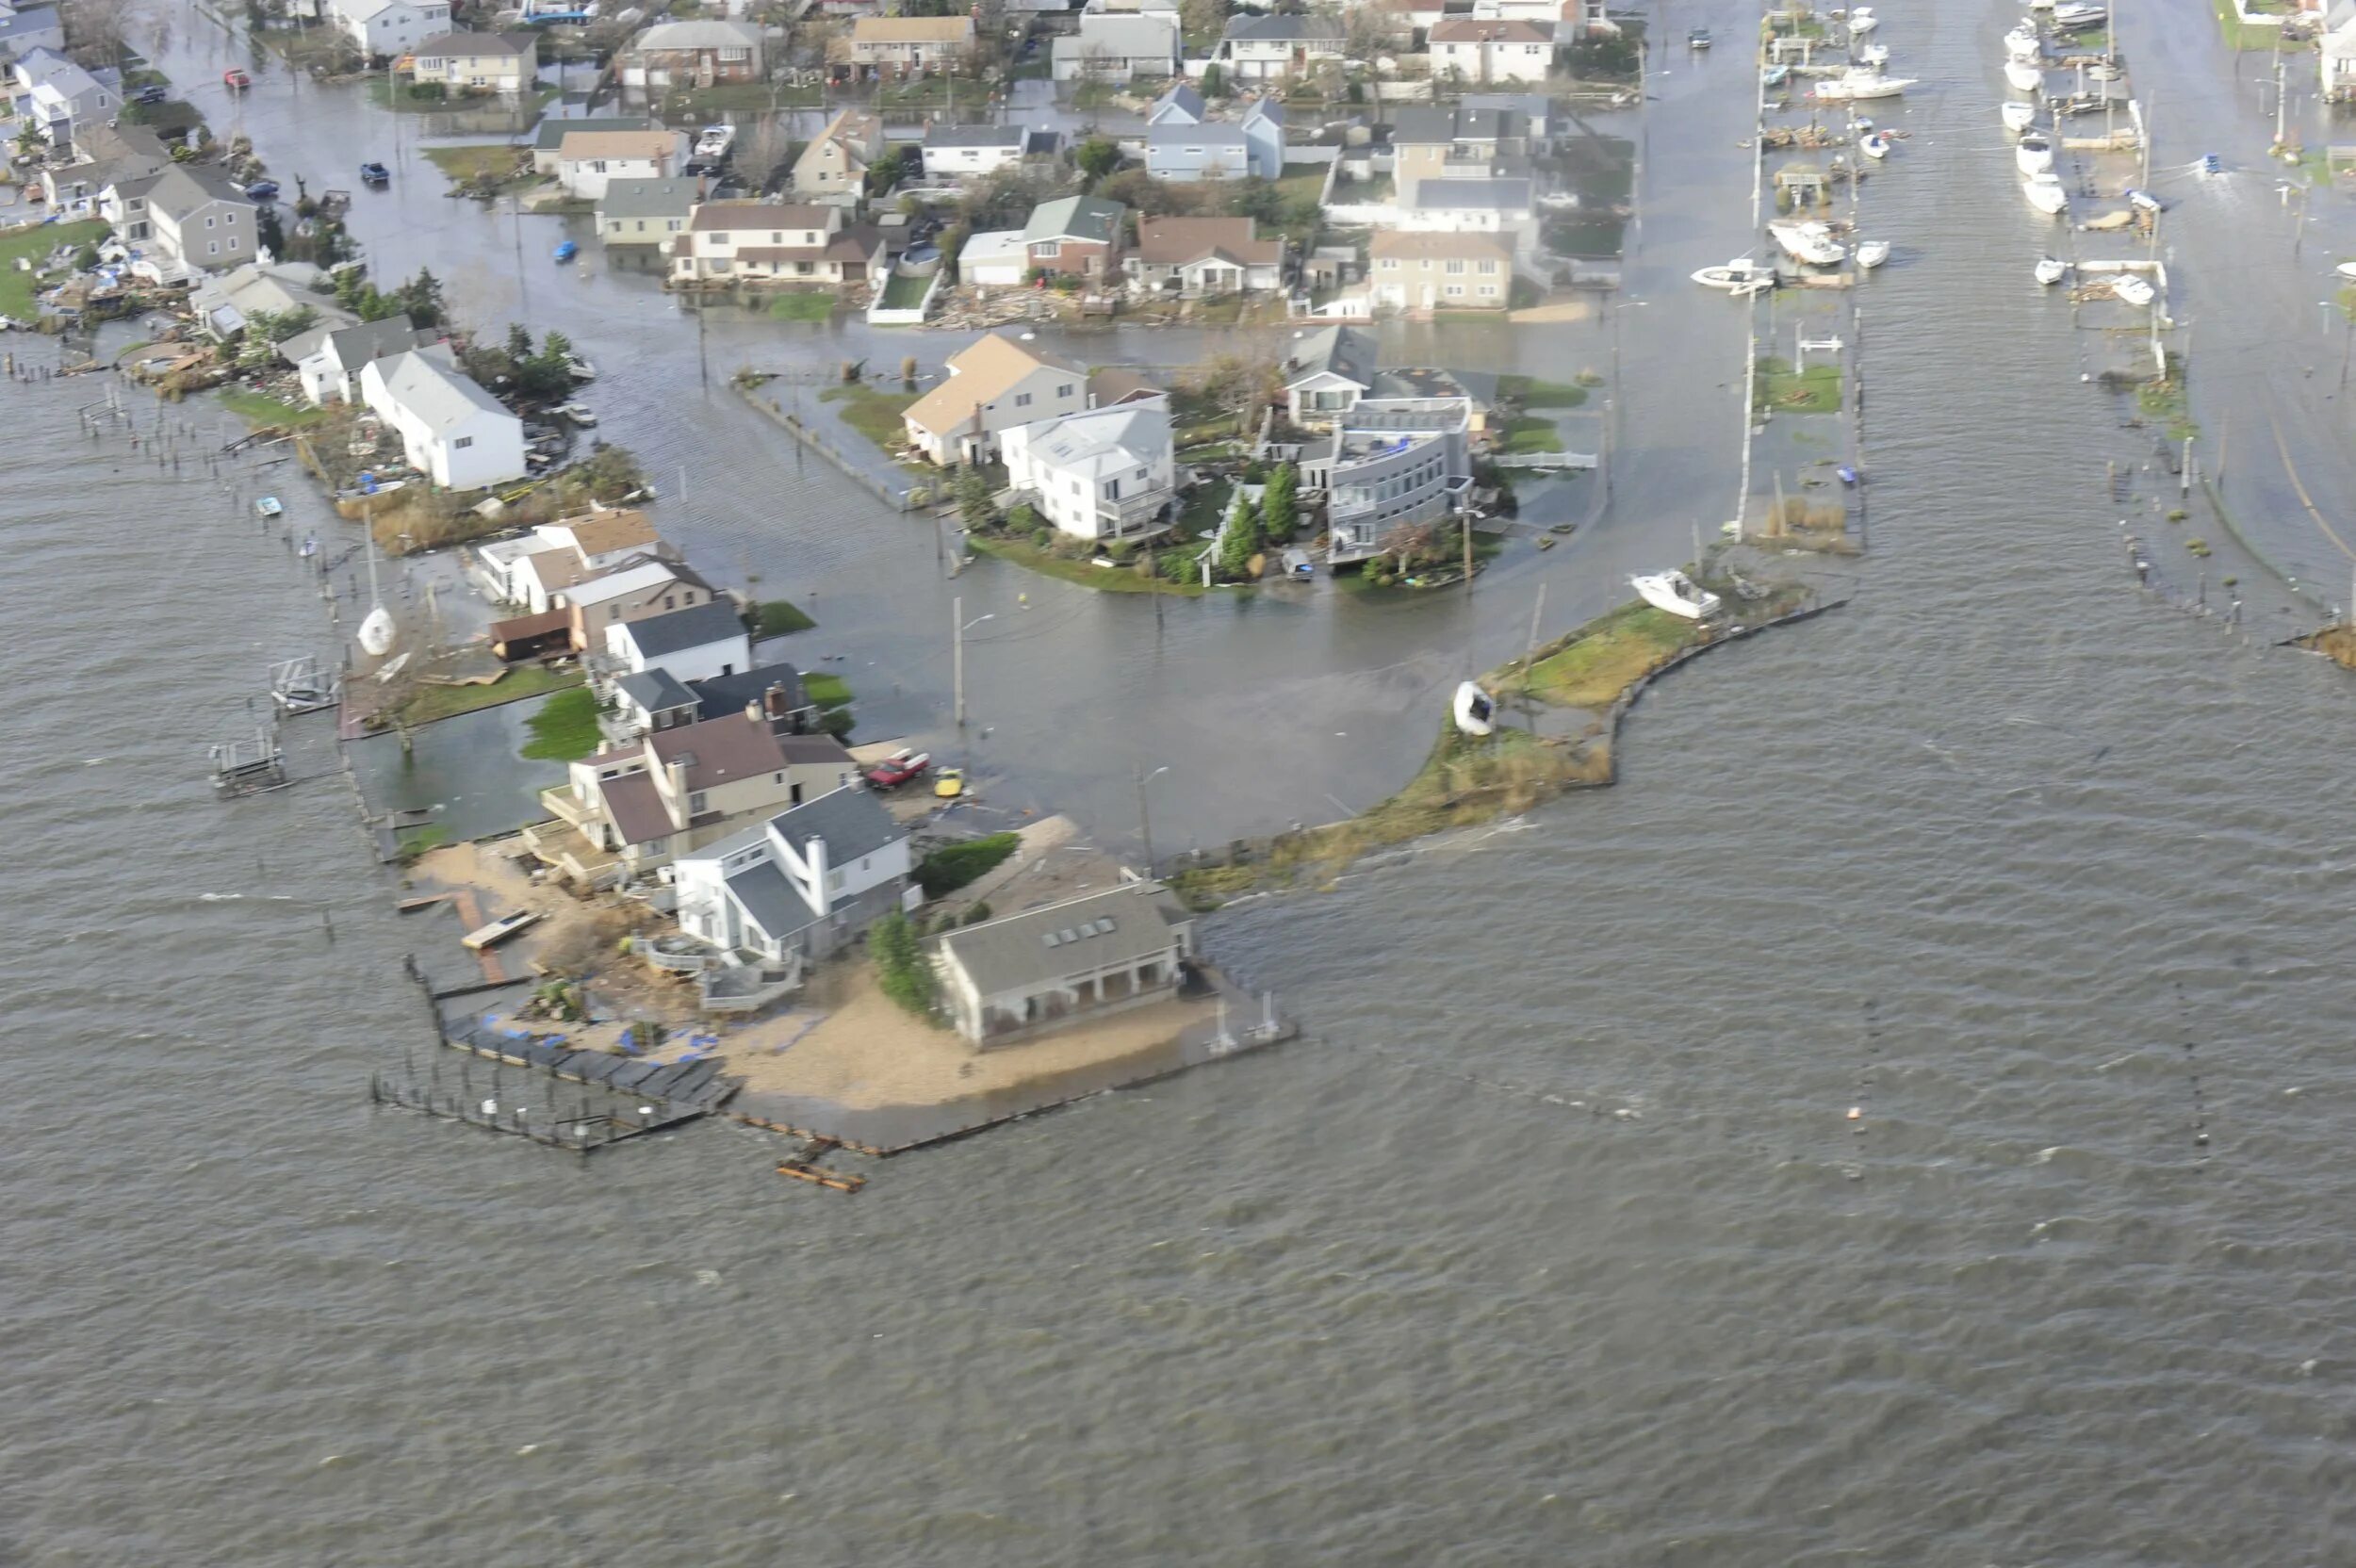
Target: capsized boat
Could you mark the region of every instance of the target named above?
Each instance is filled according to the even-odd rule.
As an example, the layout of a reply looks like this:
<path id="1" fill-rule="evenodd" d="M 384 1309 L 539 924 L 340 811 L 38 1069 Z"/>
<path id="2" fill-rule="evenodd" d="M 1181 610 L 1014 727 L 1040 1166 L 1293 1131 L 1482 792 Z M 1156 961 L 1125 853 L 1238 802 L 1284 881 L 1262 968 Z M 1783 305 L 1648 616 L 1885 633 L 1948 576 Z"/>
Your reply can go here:
<path id="1" fill-rule="evenodd" d="M 1787 253 L 1802 263 L 1814 266 L 1835 266 L 1842 260 L 1845 253 L 1824 223 L 1813 221 L 1775 221 L 1768 225 L 1768 233 Z"/>
<path id="2" fill-rule="evenodd" d="M 1855 258 L 1858 267 L 1864 270 L 1871 270 L 1880 267 L 1888 260 L 1891 251 L 1890 242 L 1879 240 L 1863 241 L 1856 248 Z"/>
<path id="3" fill-rule="evenodd" d="M 2037 211 L 2052 216 L 2061 215 L 2067 208 L 2067 193 L 2058 177 L 2049 170 L 2024 177 L 2022 187 L 2025 199 Z"/>
<path id="4" fill-rule="evenodd" d="M 2045 254 L 2035 264 L 2034 275 L 2038 285 L 2050 286 L 2061 281 L 2068 271 L 2068 264 L 2053 255 Z"/>
<path id="5" fill-rule="evenodd" d="M 1631 577 L 1630 583 L 1644 601 L 1664 612 L 1689 619 L 1704 618 L 1715 612 L 1721 605 L 1719 596 L 1699 587 L 1681 570 L 1674 569 L 1657 574 L 1642 574 Z"/>
<path id="6" fill-rule="evenodd" d="M 2035 104 L 2016 101 L 2005 101 L 2000 105 L 2000 116 L 2006 131 L 2017 133 L 2026 130 L 2034 123 L 2037 111 Z"/>
<path id="7" fill-rule="evenodd" d="M 1708 287 L 1721 289 L 1741 297 L 1774 288 L 1776 280 L 1773 267 L 1744 256 L 1723 266 L 1704 268 L 1692 274 L 1693 280 Z"/>
<path id="8" fill-rule="evenodd" d="M 1864 155 L 1877 160 L 1887 158 L 1893 143 L 1888 133 L 1877 130 L 1867 132 L 1859 140 L 1859 149 Z"/>
<path id="9" fill-rule="evenodd" d="M 2017 166 L 2023 175 L 2032 175 L 2053 170 L 2054 160 L 2052 139 L 2041 132 L 2030 131 L 2021 135 L 2016 146 Z"/>
<path id="10" fill-rule="evenodd" d="M 2348 261 L 2336 264 L 2335 270 L 2342 277 L 2356 280 L 2356 261 Z"/>
<path id="11" fill-rule="evenodd" d="M 1462 681 L 1455 693 L 1452 707 L 1454 722 L 1459 729 L 1467 735 L 1485 736 L 1495 732 L 1496 701 L 1473 680 Z"/>
<path id="12" fill-rule="evenodd" d="M 1819 101 L 1837 102 L 1861 102 L 1899 96 L 1908 87 L 1918 85 L 1920 78 L 1888 78 L 1876 68 L 1850 67 L 1841 76 L 1818 82 L 1813 94 Z"/>
<path id="13" fill-rule="evenodd" d="M 1766 88 L 1774 88 L 1783 85 L 1789 77 L 1791 67 L 1787 64 L 1780 63 L 1763 69 L 1761 74 L 1761 85 Z"/>
<path id="14" fill-rule="evenodd" d="M 2150 305 L 2156 297 L 2156 289 L 2151 282 L 2135 274 L 2122 272 L 2111 279 L 2111 288 L 2115 296 L 2128 304 L 2139 307 Z"/>
<path id="15" fill-rule="evenodd" d="M 2004 65 L 2004 74 L 2008 84 L 2014 90 L 2023 93 L 2035 93 L 2041 90 L 2044 79 L 2043 71 L 2037 64 L 2017 59 L 2008 59 Z"/>

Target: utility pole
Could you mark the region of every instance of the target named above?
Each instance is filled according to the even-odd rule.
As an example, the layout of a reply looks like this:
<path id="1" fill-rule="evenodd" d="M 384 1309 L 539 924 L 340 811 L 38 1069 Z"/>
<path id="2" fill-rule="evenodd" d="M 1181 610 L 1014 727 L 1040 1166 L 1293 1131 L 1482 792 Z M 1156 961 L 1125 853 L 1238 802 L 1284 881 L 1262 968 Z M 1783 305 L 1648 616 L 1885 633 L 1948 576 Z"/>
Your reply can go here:
<path id="1" fill-rule="evenodd" d="M 964 674 L 962 598 L 957 596 L 953 600 L 953 665 L 954 716 L 956 726 L 962 729 L 965 724 Z"/>
<path id="2" fill-rule="evenodd" d="M 1145 873 L 1149 879 L 1153 875 L 1155 862 L 1151 835 L 1149 803 L 1144 776 L 1141 770 L 1133 770 L 1139 813 Z"/>
<path id="3" fill-rule="evenodd" d="M 1546 585 L 1542 582 L 1539 586 L 1531 620 L 1529 646 L 1524 661 L 1526 667 L 1534 660 L 1536 649 L 1538 645 Z"/>

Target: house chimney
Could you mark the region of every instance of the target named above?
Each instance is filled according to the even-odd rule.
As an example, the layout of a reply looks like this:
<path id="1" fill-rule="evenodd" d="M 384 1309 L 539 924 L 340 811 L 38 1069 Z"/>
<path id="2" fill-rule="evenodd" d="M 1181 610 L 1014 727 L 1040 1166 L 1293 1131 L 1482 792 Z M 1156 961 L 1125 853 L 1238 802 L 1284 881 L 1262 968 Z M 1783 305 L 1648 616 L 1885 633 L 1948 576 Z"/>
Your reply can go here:
<path id="1" fill-rule="evenodd" d="M 764 692 L 762 699 L 767 716 L 773 720 L 781 720 L 790 716 L 791 703 L 789 694 L 782 683 L 773 683 Z"/>
<path id="2" fill-rule="evenodd" d="M 665 764 L 669 814 L 676 827 L 683 828 L 688 825 L 691 815 L 688 805 L 690 774 L 695 760 L 692 753 L 683 753 Z"/>
<path id="3" fill-rule="evenodd" d="M 758 723 L 763 718 L 764 714 L 762 702 L 759 699 L 748 700 L 744 710 L 744 715 L 750 723 Z"/>
<path id="4" fill-rule="evenodd" d="M 806 841 L 805 860 L 810 872 L 812 886 L 810 901 L 814 914 L 823 918 L 831 912 L 831 897 L 827 849 L 823 837 L 812 835 Z"/>

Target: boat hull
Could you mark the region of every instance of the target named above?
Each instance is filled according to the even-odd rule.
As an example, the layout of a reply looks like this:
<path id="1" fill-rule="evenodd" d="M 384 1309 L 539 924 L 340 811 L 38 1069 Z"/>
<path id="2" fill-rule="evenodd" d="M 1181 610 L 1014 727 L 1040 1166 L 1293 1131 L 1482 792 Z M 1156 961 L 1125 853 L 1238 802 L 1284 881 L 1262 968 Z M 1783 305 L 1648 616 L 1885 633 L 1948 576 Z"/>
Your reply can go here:
<path id="1" fill-rule="evenodd" d="M 2043 71 L 2036 65 L 2018 60 L 2007 60 L 2004 69 L 2004 74 L 2009 85 L 2016 90 L 2025 93 L 2034 93 L 2041 90 L 2044 78 Z"/>
<path id="2" fill-rule="evenodd" d="M 1468 680 L 1461 683 L 1455 694 L 1452 705 L 1453 720 L 1460 731 L 1472 736 L 1487 736 L 1495 731 L 1495 701 L 1477 683 Z"/>
<path id="3" fill-rule="evenodd" d="M 1663 573 L 1633 576 L 1629 583 L 1646 603 L 1666 612 L 1687 619 L 1702 619 L 1717 612 L 1721 602 L 1718 596 L 1700 589 L 1681 570 Z"/>
<path id="4" fill-rule="evenodd" d="M 2036 105 L 2007 100 L 2000 106 L 2000 115 L 2005 129 L 2017 133 L 2027 130 L 2034 122 L 2036 116 Z"/>
<path id="5" fill-rule="evenodd" d="M 1859 269 L 1870 270 L 1878 268 L 1888 260 L 1890 253 L 1890 245 L 1885 241 L 1868 241 L 1858 245 L 1856 252 L 1856 259 Z"/>

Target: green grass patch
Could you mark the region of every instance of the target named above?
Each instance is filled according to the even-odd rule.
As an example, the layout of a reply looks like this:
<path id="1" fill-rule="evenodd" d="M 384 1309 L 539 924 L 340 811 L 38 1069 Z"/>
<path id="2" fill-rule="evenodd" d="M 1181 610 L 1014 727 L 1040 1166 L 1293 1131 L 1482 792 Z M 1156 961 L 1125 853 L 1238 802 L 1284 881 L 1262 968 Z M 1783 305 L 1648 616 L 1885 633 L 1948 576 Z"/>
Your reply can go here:
<path id="1" fill-rule="evenodd" d="M 775 600 L 761 602 L 756 608 L 754 632 L 756 639 L 778 637 L 811 629 L 816 625 L 814 619 L 797 606 L 788 601 Z"/>
<path id="2" fill-rule="evenodd" d="M 532 184 L 537 178 L 527 162 L 522 164 L 522 172 L 517 172 L 520 149 L 511 143 L 499 142 L 423 148 L 424 155 L 456 184 L 480 179 L 494 179 L 508 187 Z"/>
<path id="3" fill-rule="evenodd" d="M 18 270 L 19 259 L 30 259 L 37 266 L 60 245 L 77 249 L 99 240 L 108 231 L 108 225 L 101 220 L 87 220 L 67 223 L 42 224 L 20 233 L 0 237 L 0 313 L 21 320 L 32 318 L 37 313 L 34 296 L 41 274 Z"/>
<path id="4" fill-rule="evenodd" d="M 1007 831 L 936 849 L 920 859 L 914 873 L 926 898 L 939 898 L 973 883 L 1009 858 L 1019 845 L 1019 834 Z"/>
<path id="5" fill-rule="evenodd" d="M 539 695 L 579 684 L 582 678 L 578 672 L 558 672 L 537 664 L 514 667 L 499 680 L 488 684 L 448 685 L 428 683 L 418 685 L 407 700 L 403 722 L 415 726 Z"/>
<path id="6" fill-rule="evenodd" d="M 276 427 L 296 428 L 316 423 L 328 417 L 326 410 L 296 405 L 252 391 L 231 390 L 222 392 L 221 400 L 223 406 L 252 426 L 257 428 Z"/>
<path id="7" fill-rule="evenodd" d="M 1606 708 L 1632 684 L 1693 641 L 1697 624 L 1638 602 L 1609 613 L 1578 632 L 1567 645 L 1537 662 L 1515 685 L 1545 701 L 1574 708 Z"/>
<path id="8" fill-rule="evenodd" d="M 1068 560 L 1022 541 L 984 536 L 977 533 L 967 536 L 970 547 L 981 553 L 991 555 L 1044 575 L 1097 590 L 1115 593 L 1165 593 L 1196 597 L 1205 592 L 1199 581 L 1178 582 L 1149 578 L 1130 566 L 1099 567 L 1087 561 Z"/>
<path id="9" fill-rule="evenodd" d="M 1779 413 L 1839 413 L 1842 400 L 1842 375 L 1838 364 L 1819 363 L 1795 372 L 1787 361 L 1764 355 L 1757 363 L 1756 393 L 1759 405 Z"/>
<path id="10" fill-rule="evenodd" d="M 597 750 L 600 738 L 597 704 L 594 694 L 584 684 L 554 694 L 527 722 L 533 738 L 520 749 L 526 759 L 569 761 L 585 757 Z"/>
<path id="11" fill-rule="evenodd" d="M 2279 26 L 2244 24 L 2232 0 L 2212 0 L 2213 10 L 2218 22 L 2227 46 L 2237 51 L 2273 51 L 2281 45 L 2282 30 Z"/>
<path id="12" fill-rule="evenodd" d="M 771 319 L 816 323 L 831 320 L 837 302 L 834 295 L 827 291 L 797 291 L 780 294 L 772 301 L 767 313 Z"/>
<path id="13" fill-rule="evenodd" d="M 819 394 L 819 401 L 842 404 L 843 420 L 889 454 L 904 444 L 906 432 L 903 415 L 923 394 L 911 392 L 893 393 L 881 391 L 863 384 L 830 386 Z"/>
<path id="14" fill-rule="evenodd" d="M 1527 409 L 1555 408 L 1573 409 L 1582 406 L 1588 400 L 1589 393 L 1585 385 L 1550 382 L 1528 376 L 1510 375 L 1500 377 L 1498 385 L 1499 397 L 1521 403 Z"/>
<path id="15" fill-rule="evenodd" d="M 1314 202 L 1319 198 L 1323 190 L 1328 170 L 1324 164 L 1286 164 L 1276 182 L 1278 193 L 1286 202 L 1301 200 Z"/>
<path id="16" fill-rule="evenodd" d="M 915 276 L 894 272 L 887 279 L 880 302 L 881 307 L 888 310 L 913 310 L 922 305 L 933 281 L 933 276 Z"/>
<path id="17" fill-rule="evenodd" d="M 802 678 L 805 694 L 812 704 L 826 709 L 845 707 L 853 700 L 852 690 L 841 677 L 823 673 L 805 673 Z"/>
<path id="18" fill-rule="evenodd" d="M 432 823 L 399 829 L 396 834 L 396 847 L 404 864 L 414 862 L 434 848 L 450 841 L 450 832 L 443 824 Z"/>
<path id="19" fill-rule="evenodd" d="M 1231 482 L 1224 478 L 1216 478 L 1197 484 L 1186 496 L 1179 513 L 1179 531 L 1185 537 L 1195 539 L 1206 538 L 1217 531 L 1228 508 L 1233 488 Z"/>
<path id="20" fill-rule="evenodd" d="M 1496 438 L 1496 449 L 1504 453 L 1526 454 L 1559 452 L 1566 449 L 1553 420 L 1538 414 L 1516 416 Z"/>
<path id="21" fill-rule="evenodd" d="M 2198 427 L 2190 416 L 2187 387 L 2180 375 L 2172 375 L 2164 379 L 2144 384 L 2137 388 L 2136 400 L 2139 415 L 2149 423 L 2165 426 L 2168 440 L 2182 441 L 2198 433 Z"/>

